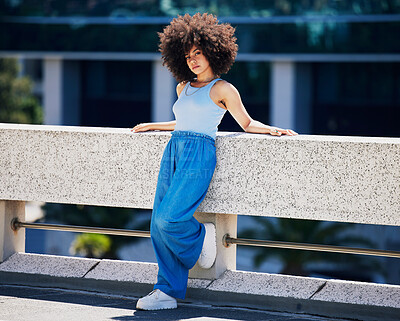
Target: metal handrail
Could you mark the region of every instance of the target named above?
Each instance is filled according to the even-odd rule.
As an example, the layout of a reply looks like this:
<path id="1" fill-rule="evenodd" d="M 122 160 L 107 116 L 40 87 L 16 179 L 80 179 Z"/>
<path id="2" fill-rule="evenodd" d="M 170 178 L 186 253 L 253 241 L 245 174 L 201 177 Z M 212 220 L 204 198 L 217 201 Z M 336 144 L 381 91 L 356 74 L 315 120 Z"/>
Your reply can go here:
<path id="1" fill-rule="evenodd" d="M 266 247 L 281 248 L 290 249 L 305 250 L 326 252 L 330 252 L 348 254 L 355 254 L 387 257 L 400 258 L 400 252 L 396 251 L 380 250 L 361 248 L 347 247 L 337 246 L 323 245 L 304 243 L 287 242 L 279 241 L 272 241 L 251 239 L 231 238 L 227 233 L 223 238 L 223 243 L 225 247 L 229 247 L 232 244 L 245 245 Z"/>
<path id="2" fill-rule="evenodd" d="M 329 22 L 344 23 L 361 23 L 382 22 L 386 23 L 391 22 L 398 22 L 400 19 L 400 14 L 354 14 L 326 15 L 323 14 L 319 15 L 296 15 L 284 16 L 280 15 L 276 16 L 260 17 L 239 16 L 221 17 L 218 19 L 222 22 L 227 22 L 233 24 L 244 24 L 248 25 L 259 24 L 272 24 L 295 23 Z M 158 24 L 169 24 L 173 17 L 76 17 L 66 16 L 58 17 L 14 16 L 2 16 L 0 22 L 31 24 L 73 24 L 96 25 L 100 24 L 105 25 L 135 25 Z"/>
<path id="3" fill-rule="evenodd" d="M 222 242 L 225 247 L 229 247 L 231 244 L 255 246 L 279 248 L 303 250 L 307 250 L 325 252 L 330 252 L 348 254 L 353 254 L 377 256 L 397 258 L 400 258 L 400 252 L 396 251 L 379 250 L 360 248 L 336 246 L 289 242 L 278 241 L 258 240 L 254 239 L 232 238 L 229 234 L 225 234 L 223 238 Z M 129 230 L 123 229 L 105 228 L 93 227 L 77 226 L 53 224 L 41 223 L 35 223 L 21 222 L 16 218 L 11 221 L 11 227 L 15 232 L 20 228 L 25 228 L 51 230 L 76 232 L 97 233 L 112 235 L 146 237 L 150 237 L 150 232 L 148 231 Z"/>
<path id="4" fill-rule="evenodd" d="M 76 232 L 97 233 L 111 235 L 127 236 L 146 237 L 150 237 L 150 232 L 146 231 L 131 230 L 110 228 L 92 227 L 80 226 L 62 225 L 56 224 L 38 223 L 34 223 L 22 222 L 17 219 L 12 219 L 11 226 L 14 231 L 16 231 L 20 228 L 42 229 L 47 230 L 65 231 Z"/>

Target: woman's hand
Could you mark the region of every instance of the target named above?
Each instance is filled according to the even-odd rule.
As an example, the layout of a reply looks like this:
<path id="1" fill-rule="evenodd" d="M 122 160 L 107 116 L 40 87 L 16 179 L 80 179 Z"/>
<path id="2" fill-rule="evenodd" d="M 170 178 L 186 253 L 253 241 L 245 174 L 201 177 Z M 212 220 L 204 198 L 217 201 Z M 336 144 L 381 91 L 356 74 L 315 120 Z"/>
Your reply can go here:
<path id="1" fill-rule="evenodd" d="M 294 136 L 299 134 L 294 131 L 289 129 L 283 129 L 276 127 L 274 127 L 270 126 L 270 130 L 269 134 L 275 136 L 279 136 L 283 135 Z"/>
<path id="2" fill-rule="evenodd" d="M 174 121 L 162 122 L 140 123 L 131 129 L 132 132 L 142 132 L 152 130 L 160 130 L 173 131 L 175 127 L 176 123 L 176 120 L 172 120 Z"/>
<path id="3" fill-rule="evenodd" d="M 135 126 L 130 130 L 133 132 L 142 132 L 146 131 L 153 130 L 152 125 L 151 123 L 141 123 Z"/>

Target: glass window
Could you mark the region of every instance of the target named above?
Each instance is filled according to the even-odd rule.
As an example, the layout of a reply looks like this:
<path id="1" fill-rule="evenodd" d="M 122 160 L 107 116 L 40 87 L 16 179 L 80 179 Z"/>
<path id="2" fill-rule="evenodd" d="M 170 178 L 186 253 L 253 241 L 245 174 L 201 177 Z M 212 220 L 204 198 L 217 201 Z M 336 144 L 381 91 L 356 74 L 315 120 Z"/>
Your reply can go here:
<path id="1" fill-rule="evenodd" d="M 103 0 L 55 0 L 51 1 L 29 0 L 1 1 L 0 8 L 7 15 L 30 16 L 45 16 L 49 17 L 66 16 L 109 16 L 113 17 L 150 16 L 174 16 L 178 14 L 201 12 L 208 12 L 224 16 L 256 16 L 260 17 L 298 15 L 316 15 L 327 14 L 331 15 L 390 14 L 400 13 L 400 1 L 396 0 L 388 1 L 366 0 L 333 1 L 325 0 L 277 0 L 273 1 L 257 0 L 162 0 L 145 0 L 137 1 L 117 0 L 113 1 Z"/>
<path id="2" fill-rule="evenodd" d="M 387 136 L 400 137 L 400 129 L 398 125 L 400 117 L 400 63 L 318 63 L 313 66 L 314 88 L 313 119 L 314 134 L 376 136 Z"/>
<path id="3" fill-rule="evenodd" d="M 158 39 L 157 32 L 162 30 L 162 26 L 156 25 L 63 25 L 29 24 L 8 23 L 0 25 L 0 50 L 43 51 L 53 51 L 84 52 L 88 51 L 97 52 L 157 52 Z"/>
<path id="4" fill-rule="evenodd" d="M 82 92 L 81 116 L 83 126 L 93 126 L 114 127 L 129 128 L 140 122 L 147 122 L 151 117 L 151 63 L 142 61 L 138 62 L 124 61 L 84 61 L 82 64 L 82 81 L 83 85 Z"/>
<path id="5" fill-rule="evenodd" d="M 400 53 L 400 42 L 398 38 L 400 31 L 400 22 L 360 23 L 314 23 L 284 24 L 235 24 L 240 53 L 380 53 Z M 37 24 L 3 23 L 0 27 L 0 50 L 31 51 L 104 52 L 158 52 L 158 33 L 163 30 L 163 25 L 137 25 L 99 25 Z"/>
<path id="6" fill-rule="evenodd" d="M 240 52 L 248 53 L 252 52 L 257 53 L 365 53 L 400 53 L 400 41 L 397 40 L 397 35 L 400 34 L 400 23 L 311 23 L 289 24 L 269 24 L 237 25 L 237 35 Z"/>
<path id="7" fill-rule="evenodd" d="M 209 12 L 236 26 L 240 52 L 277 53 L 400 53 L 400 43 L 397 38 L 400 32 L 400 0 L 390 1 L 363 0 L 341 1 L 315 0 L 277 0 L 273 1 L 253 0 L 246 1 L 236 0 L 149 0 L 133 1 L 119 0 L 115 1 L 97 0 L 79 1 L 75 0 L 31 1 L 9 1 L 0 2 L 0 11 L 5 15 L 0 21 L 0 50 L 51 51 L 153 52 L 157 51 L 158 33 L 177 14 L 201 12 Z"/>

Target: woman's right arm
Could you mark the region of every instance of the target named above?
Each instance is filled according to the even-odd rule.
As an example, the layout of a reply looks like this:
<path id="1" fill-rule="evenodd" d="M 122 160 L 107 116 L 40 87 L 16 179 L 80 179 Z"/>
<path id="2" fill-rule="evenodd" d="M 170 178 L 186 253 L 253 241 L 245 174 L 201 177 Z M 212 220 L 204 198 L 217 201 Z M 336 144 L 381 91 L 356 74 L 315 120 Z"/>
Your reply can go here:
<path id="1" fill-rule="evenodd" d="M 159 122 L 145 123 L 141 123 L 137 125 L 130 130 L 133 132 L 140 132 L 152 130 L 158 130 L 173 131 L 175 127 L 176 123 L 176 119 L 172 121 L 166 122 Z"/>

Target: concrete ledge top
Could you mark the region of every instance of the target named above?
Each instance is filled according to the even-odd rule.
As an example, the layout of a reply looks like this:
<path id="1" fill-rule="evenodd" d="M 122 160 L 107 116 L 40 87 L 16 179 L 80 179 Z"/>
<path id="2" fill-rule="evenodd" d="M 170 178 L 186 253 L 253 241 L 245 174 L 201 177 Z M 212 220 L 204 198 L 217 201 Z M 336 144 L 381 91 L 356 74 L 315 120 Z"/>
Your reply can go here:
<path id="1" fill-rule="evenodd" d="M 400 138 L 320 136 L 273 137 L 269 135 L 231 132 L 219 132 L 216 139 L 217 155 L 217 165 L 205 199 L 198 208 L 197 212 L 264 216 L 400 226 Z M 130 129 L 59 126 L 0 124 L 0 180 L 0 199 L 140 208 L 152 208 L 163 151 L 171 136 L 171 132 L 155 131 L 131 134 Z M 196 182 L 198 173 L 188 173 Z"/>
<path id="2" fill-rule="evenodd" d="M 213 281 L 198 279 L 189 279 L 188 287 L 192 289 L 202 289 L 208 293 L 234 293 L 238 295 L 256 295 L 268 298 L 291 298 L 312 301 L 350 304 L 360 306 L 400 308 L 400 286 L 381 284 L 302 277 L 274 274 L 239 271 L 231 271 L 227 270 L 219 279 Z M 100 281 L 128 282 L 134 284 L 145 284 L 151 286 L 156 282 L 157 265 L 152 263 L 145 263 L 129 261 L 101 260 L 33 254 L 16 253 L 0 265 L 0 272 L 17 273 L 25 273 L 39 275 L 49 275 L 55 277 L 66 277 L 72 279 L 90 279 Z"/>
<path id="3" fill-rule="evenodd" d="M 227 137 L 239 139 L 263 139 L 284 140 L 286 139 L 304 141 L 333 142 L 373 143 L 388 144 L 400 144 L 400 138 L 396 137 L 376 137 L 354 136 L 303 135 L 292 137 L 287 136 L 275 137 L 269 135 L 240 132 L 217 131 L 217 138 L 222 137 Z M 110 133 L 117 134 L 140 135 L 164 135 L 171 136 L 171 131 L 152 131 L 136 133 L 132 133 L 129 128 L 101 127 L 70 126 L 54 125 L 40 125 L 24 124 L 4 123 L 0 123 L 0 129 L 18 130 L 39 131 L 67 132 L 86 133 Z"/>

